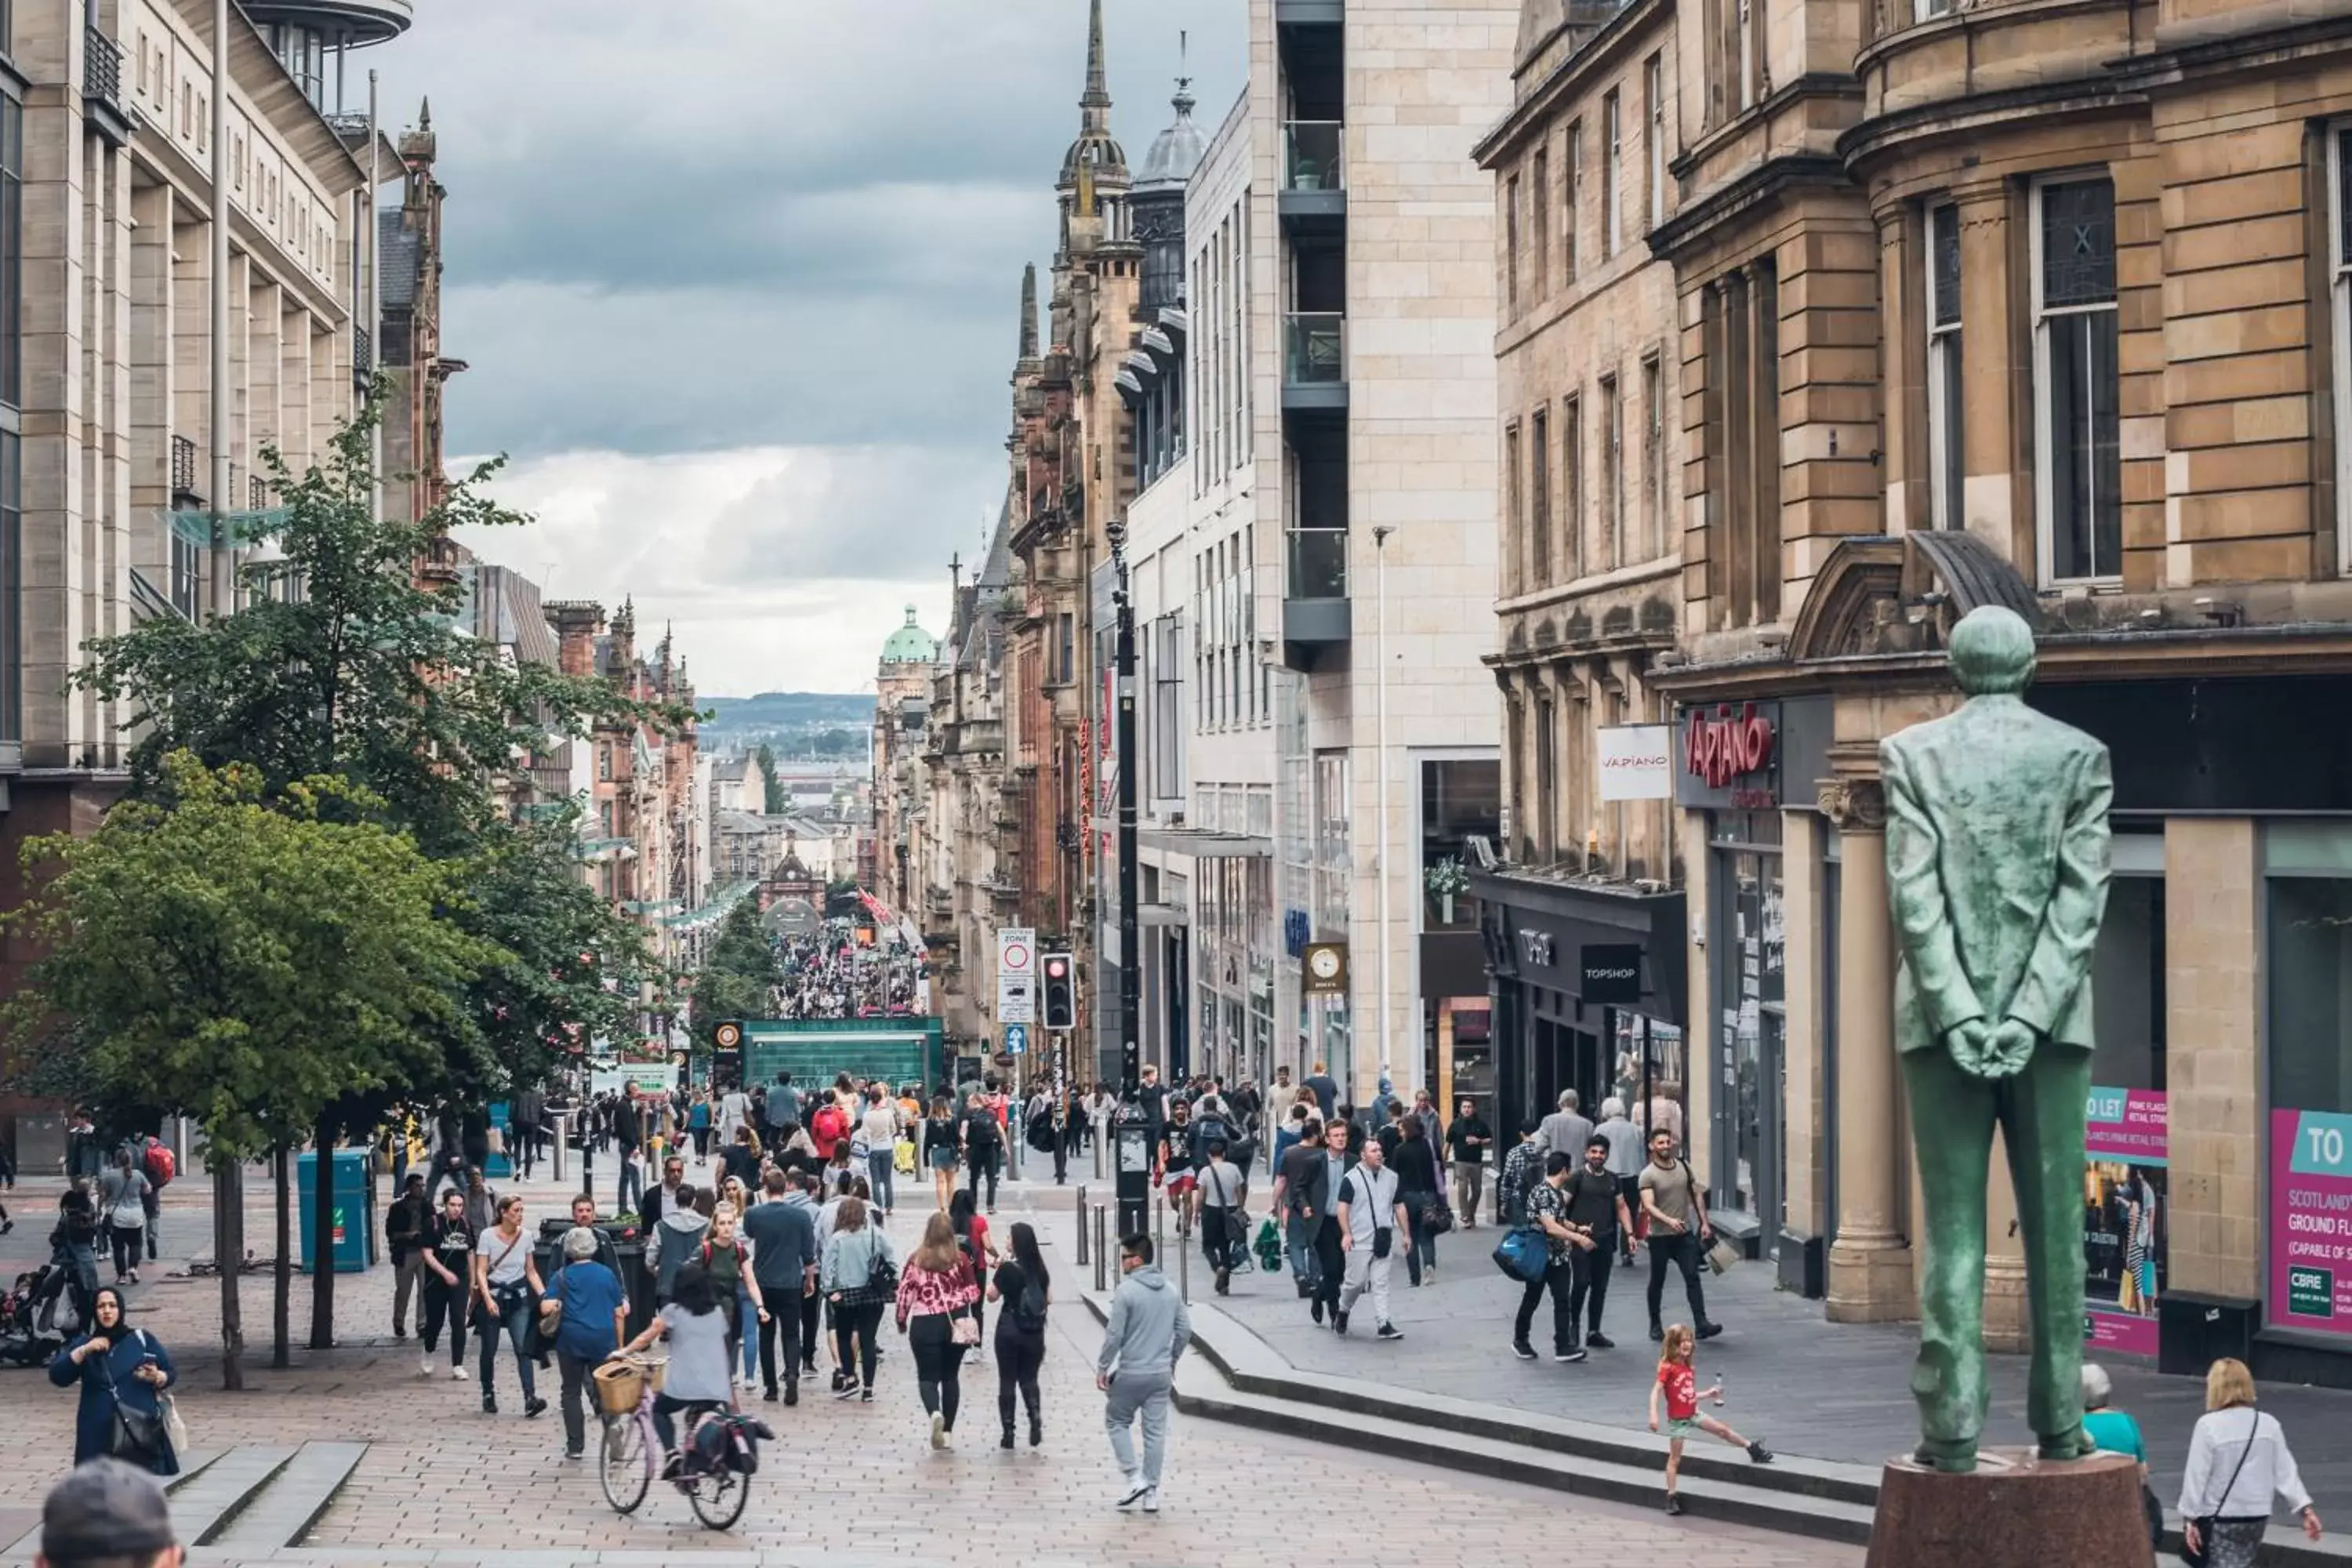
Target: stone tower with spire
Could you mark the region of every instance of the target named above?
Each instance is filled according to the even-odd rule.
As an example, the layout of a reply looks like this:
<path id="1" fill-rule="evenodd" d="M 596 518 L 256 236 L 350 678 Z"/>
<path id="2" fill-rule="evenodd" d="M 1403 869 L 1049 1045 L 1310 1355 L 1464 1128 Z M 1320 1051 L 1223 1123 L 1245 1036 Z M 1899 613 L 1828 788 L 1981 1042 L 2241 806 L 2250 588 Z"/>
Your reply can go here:
<path id="1" fill-rule="evenodd" d="M 436 178 L 437 141 L 427 100 L 421 102 L 416 125 L 398 137 L 403 175 L 402 205 L 377 213 L 382 291 L 383 340 L 373 356 L 387 386 L 383 420 L 383 483 L 387 516 L 412 521 L 421 520 L 445 500 L 444 405 L 447 379 L 467 366 L 443 353 L 441 329 L 444 188 Z"/>

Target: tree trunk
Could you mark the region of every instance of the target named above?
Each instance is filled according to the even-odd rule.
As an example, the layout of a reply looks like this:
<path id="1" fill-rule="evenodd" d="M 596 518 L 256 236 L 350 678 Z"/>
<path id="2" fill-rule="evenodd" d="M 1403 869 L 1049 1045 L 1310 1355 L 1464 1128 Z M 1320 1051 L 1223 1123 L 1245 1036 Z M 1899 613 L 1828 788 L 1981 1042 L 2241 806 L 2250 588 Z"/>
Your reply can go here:
<path id="1" fill-rule="evenodd" d="M 313 1209 L 312 1314 L 309 1345 L 313 1350 L 331 1350 L 333 1344 L 334 1240 L 337 1205 L 333 1176 L 333 1158 L 341 1127 L 333 1112 L 323 1112 L 317 1131 L 315 1149 L 316 1168 Z M 350 1215 L 351 1224 L 360 1224 L 360 1215 Z"/>
<path id="2" fill-rule="evenodd" d="M 244 1387 L 241 1358 L 243 1344 L 239 1295 L 239 1279 L 242 1258 L 242 1171 L 237 1162 L 215 1150 L 206 1151 L 214 1188 L 214 1250 L 220 1278 L 224 1389 L 236 1393 Z"/>
<path id="3" fill-rule="evenodd" d="M 272 1367 L 281 1369 L 290 1366 L 290 1294 L 293 1268 L 291 1163 L 289 1147 L 281 1142 L 273 1154 L 276 1188 L 276 1260 L 274 1268 Z"/>

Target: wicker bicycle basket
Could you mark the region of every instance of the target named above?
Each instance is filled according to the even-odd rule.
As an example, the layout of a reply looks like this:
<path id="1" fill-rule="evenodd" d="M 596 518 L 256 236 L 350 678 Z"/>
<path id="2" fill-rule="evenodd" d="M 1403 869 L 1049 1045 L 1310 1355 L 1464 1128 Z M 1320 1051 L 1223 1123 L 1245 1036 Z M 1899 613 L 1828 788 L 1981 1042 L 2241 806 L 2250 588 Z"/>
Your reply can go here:
<path id="1" fill-rule="evenodd" d="M 603 1363 L 592 1374 L 599 1407 L 606 1415 L 627 1416 L 636 1411 L 650 1379 L 653 1392 L 660 1391 L 665 1363 L 618 1360 Z"/>

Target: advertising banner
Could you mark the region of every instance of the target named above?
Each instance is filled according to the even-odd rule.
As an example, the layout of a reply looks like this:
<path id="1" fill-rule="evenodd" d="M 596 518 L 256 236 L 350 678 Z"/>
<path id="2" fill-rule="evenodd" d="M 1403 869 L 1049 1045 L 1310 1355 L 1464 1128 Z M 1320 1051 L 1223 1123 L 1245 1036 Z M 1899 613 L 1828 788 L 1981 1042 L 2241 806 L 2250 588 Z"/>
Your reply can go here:
<path id="1" fill-rule="evenodd" d="M 2268 1241 L 2269 1304 L 2266 1320 L 2271 1325 L 2352 1336 L 2352 1115 L 2275 1109 L 2272 1111 Z"/>
<path id="2" fill-rule="evenodd" d="M 2167 1183 L 2168 1149 L 2167 1097 L 2161 1090 L 2094 1087 L 2087 1106 L 2084 1239 L 2087 1263 L 2084 1342 L 2095 1351 L 2154 1358 L 2158 1351 L 2158 1309 L 2164 1289 L 2168 1222 Z"/>
<path id="3" fill-rule="evenodd" d="M 1599 798 L 1604 802 L 1672 799 L 1674 795 L 1673 728 L 1667 725 L 1607 726 L 1597 731 L 1599 771 Z"/>

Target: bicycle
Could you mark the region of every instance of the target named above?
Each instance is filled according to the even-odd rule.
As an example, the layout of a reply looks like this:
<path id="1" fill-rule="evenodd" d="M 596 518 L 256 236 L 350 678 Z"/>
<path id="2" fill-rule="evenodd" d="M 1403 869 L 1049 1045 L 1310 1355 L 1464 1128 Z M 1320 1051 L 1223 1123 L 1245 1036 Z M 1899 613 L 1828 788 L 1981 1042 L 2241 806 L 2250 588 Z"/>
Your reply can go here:
<path id="1" fill-rule="evenodd" d="M 611 1406 L 615 1398 L 625 1399 L 626 1376 L 595 1377 L 604 1431 L 599 1458 L 600 1482 L 608 1504 L 623 1516 L 632 1514 L 644 1503 L 656 1477 L 662 1450 L 652 1415 L 667 1359 L 639 1354 L 613 1357 L 604 1366 L 634 1369 L 636 1392 L 634 1405 L 616 1412 Z M 718 1531 L 730 1528 L 740 1517 L 748 1502 L 748 1477 L 727 1468 L 702 1468 L 693 1461 L 695 1431 L 712 1411 L 688 1416 L 679 1434 L 680 1471 L 671 1483 L 686 1495 L 694 1512 L 706 1527 Z"/>

